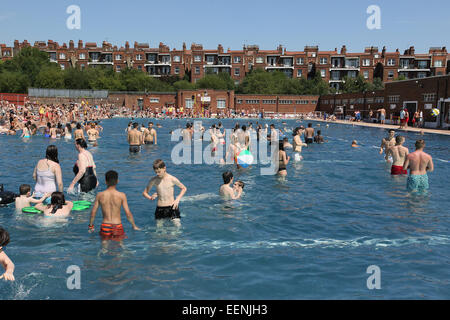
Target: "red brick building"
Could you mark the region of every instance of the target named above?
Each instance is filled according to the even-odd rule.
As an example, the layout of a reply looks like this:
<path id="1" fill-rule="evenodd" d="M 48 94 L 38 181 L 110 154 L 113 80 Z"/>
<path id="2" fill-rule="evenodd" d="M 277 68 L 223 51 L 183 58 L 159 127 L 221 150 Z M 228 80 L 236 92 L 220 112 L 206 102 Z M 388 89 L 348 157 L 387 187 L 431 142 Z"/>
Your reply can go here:
<path id="1" fill-rule="evenodd" d="M 410 120 L 416 111 L 423 112 L 425 127 L 436 128 L 450 128 L 450 88 L 449 84 L 450 80 L 450 75 L 444 76 L 437 76 L 421 79 L 397 81 L 386 83 L 384 90 L 369 92 L 324 95 L 320 97 L 317 107 L 317 111 L 322 111 L 331 114 L 346 116 L 353 116 L 355 111 L 358 110 L 362 112 L 363 117 L 367 117 L 371 109 L 376 118 L 376 110 L 382 108 L 386 109 L 386 123 L 392 123 L 397 120 L 401 109 L 407 108 L 410 114 Z M 431 114 L 431 110 L 435 108 L 440 109 L 440 114 L 437 118 Z"/>
<path id="2" fill-rule="evenodd" d="M 193 83 L 209 72 L 214 73 L 227 72 L 237 85 L 251 69 L 260 68 L 270 71 L 280 71 L 292 78 L 310 78 L 315 71 L 334 88 L 339 89 L 345 76 L 352 77 L 362 76 L 368 81 L 372 81 L 376 76 L 386 82 L 390 82 L 402 75 L 408 79 L 444 75 L 450 72 L 450 56 L 445 47 L 430 48 L 428 53 L 416 53 L 413 46 L 401 53 L 398 49 L 389 53 L 384 46 L 381 51 L 376 47 L 366 47 L 363 52 L 355 53 L 348 52 L 345 44 L 340 50 L 336 48 L 332 51 L 320 51 L 318 46 L 305 46 L 303 51 L 288 51 L 280 45 L 276 50 L 260 50 L 257 45 L 244 46 L 241 50 L 225 50 L 220 43 L 216 49 L 204 49 L 201 44 L 192 44 L 189 50 L 183 42 L 182 50 L 172 49 L 162 43 L 152 49 L 148 43 L 134 43 L 132 48 L 127 41 L 124 47 L 118 47 L 104 41 L 100 47 L 95 43 L 79 41 L 77 47 L 71 39 L 68 46 L 48 39 L 47 43 L 39 40 L 33 46 L 49 54 L 50 60 L 59 64 L 61 68 L 76 67 L 82 69 L 87 67 L 108 66 L 119 72 L 125 68 L 133 68 L 144 71 L 151 77 L 160 77 L 170 75 L 182 78 L 188 72 Z M 25 39 L 21 44 L 17 39 L 12 48 L 0 43 L 1 60 L 9 60 L 23 48 L 31 46 Z"/>

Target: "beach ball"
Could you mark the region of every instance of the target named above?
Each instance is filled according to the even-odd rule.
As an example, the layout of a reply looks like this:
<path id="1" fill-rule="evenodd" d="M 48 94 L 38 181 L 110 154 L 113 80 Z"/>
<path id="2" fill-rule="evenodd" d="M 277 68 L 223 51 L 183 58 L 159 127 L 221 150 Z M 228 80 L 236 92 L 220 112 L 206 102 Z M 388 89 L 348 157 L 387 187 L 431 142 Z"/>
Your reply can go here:
<path id="1" fill-rule="evenodd" d="M 237 158 L 237 160 L 238 164 L 244 168 L 245 168 L 251 165 L 252 164 L 254 159 L 253 156 L 250 151 L 246 150 L 244 150 L 240 152 Z"/>
<path id="2" fill-rule="evenodd" d="M 434 108 L 433 110 L 432 108 L 431 115 L 436 117 L 437 116 L 440 114 L 440 110 L 436 108 Z"/>

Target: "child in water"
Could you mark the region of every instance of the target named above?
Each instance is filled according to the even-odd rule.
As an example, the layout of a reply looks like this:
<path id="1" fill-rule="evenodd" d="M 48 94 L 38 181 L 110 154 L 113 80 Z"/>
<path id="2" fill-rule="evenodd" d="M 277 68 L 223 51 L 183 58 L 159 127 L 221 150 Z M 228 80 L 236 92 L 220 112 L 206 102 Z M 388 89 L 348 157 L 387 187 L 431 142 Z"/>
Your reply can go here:
<path id="1" fill-rule="evenodd" d="M 43 202 L 46 198 L 50 197 L 51 193 L 46 193 L 42 198 L 38 200 L 33 198 L 34 194 L 32 196 L 31 193 L 31 186 L 27 184 L 22 184 L 19 188 L 19 190 L 20 196 L 15 199 L 15 206 L 17 210 L 20 210 L 26 207 L 30 207 L 32 202 L 33 203 L 38 204 Z"/>

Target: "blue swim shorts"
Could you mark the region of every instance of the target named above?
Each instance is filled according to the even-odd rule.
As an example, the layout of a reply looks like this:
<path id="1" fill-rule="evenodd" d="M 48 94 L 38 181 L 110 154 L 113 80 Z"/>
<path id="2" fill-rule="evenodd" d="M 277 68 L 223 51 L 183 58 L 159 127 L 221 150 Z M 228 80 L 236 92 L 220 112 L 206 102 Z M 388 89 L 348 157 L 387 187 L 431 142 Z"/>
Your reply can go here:
<path id="1" fill-rule="evenodd" d="M 423 174 L 425 175 L 409 175 L 407 181 L 407 190 L 410 191 L 418 191 L 420 192 L 429 189 L 428 177 L 427 174 Z"/>

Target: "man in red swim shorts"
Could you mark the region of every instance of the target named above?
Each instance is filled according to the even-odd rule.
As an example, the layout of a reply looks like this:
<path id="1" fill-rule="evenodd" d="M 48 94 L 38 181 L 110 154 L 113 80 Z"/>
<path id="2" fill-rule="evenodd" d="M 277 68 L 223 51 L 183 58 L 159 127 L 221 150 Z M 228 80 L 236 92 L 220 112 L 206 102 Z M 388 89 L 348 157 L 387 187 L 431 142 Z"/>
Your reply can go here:
<path id="1" fill-rule="evenodd" d="M 103 241 L 110 240 L 120 241 L 127 238 L 124 231 L 121 221 L 121 207 L 123 206 L 126 216 L 134 230 L 140 230 L 135 224 L 133 216 L 129 209 L 126 196 L 124 193 L 118 191 L 116 188 L 118 181 L 118 173 L 112 170 L 105 173 L 105 178 L 108 188 L 104 191 L 97 194 L 93 208 L 92 208 L 89 227 L 89 232 L 94 232 L 94 225 L 93 225 L 99 205 L 101 206 L 103 217 L 103 222 L 101 226 L 100 233 L 101 238 Z"/>
<path id="2" fill-rule="evenodd" d="M 392 156 L 393 162 L 391 168 L 391 175 L 396 175 L 407 174 L 407 170 L 403 170 L 403 165 L 405 161 L 406 157 L 409 153 L 408 148 L 404 147 L 403 145 L 405 141 L 405 137 L 398 135 L 395 139 L 396 143 L 395 145 L 389 148 L 387 152 L 387 156 Z"/>

